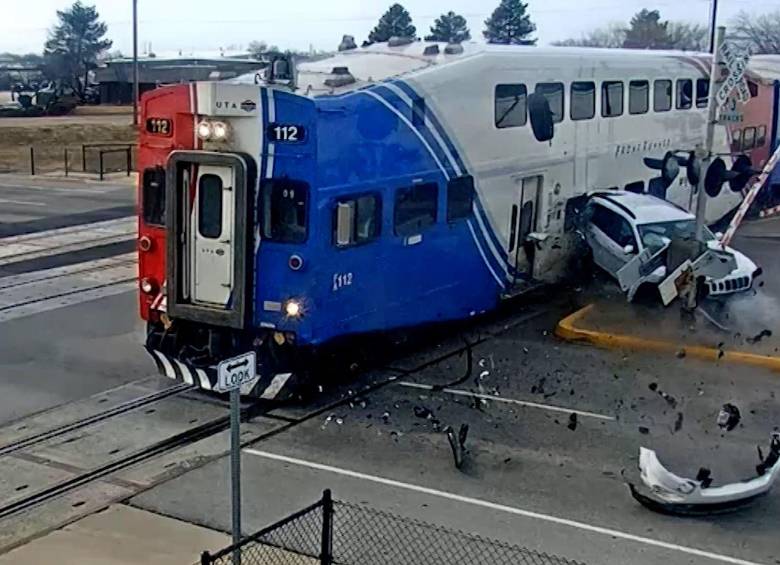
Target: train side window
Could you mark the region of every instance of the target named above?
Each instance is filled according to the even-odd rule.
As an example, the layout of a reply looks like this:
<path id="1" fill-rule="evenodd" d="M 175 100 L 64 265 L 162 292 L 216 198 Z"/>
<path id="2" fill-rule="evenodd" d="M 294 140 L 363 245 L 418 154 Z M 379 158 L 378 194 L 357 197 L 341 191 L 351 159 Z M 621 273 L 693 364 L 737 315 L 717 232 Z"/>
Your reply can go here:
<path id="1" fill-rule="evenodd" d="M 671 110 L 672 106 L 672 81 L 670 80 L 663 79 L 654 81 L 654 112 L 663 112 Z"/>
<path id="2" fill-rule="evenodd" d="M 307 237 L 307 220 L 309 193 L 308 184 L 288 179 L 273 179 L 263 181 L 261 188 L 261 205 L 263 238 L 273 241 L 287 243 L 303 243 Z"/>
<path id="3" fill-rule="evenodd" d="M 339 199 L 334 209 L 333 220 L 333 243 L 338 247 L 347 247 L 369 242 L 379 237 L 381 230 L 381 202 L 378 196 L 374 194 L 366 194 L 353 199 Z"/>
<path id="4" fill-rule="evenodd" d="M 453 222 L 460 219 L 467 218 L 471 215 L 475 190 L 473 177 L 469 175 L 451 179 L 448 184 L 447 191 L 447 222 Z"/>
<path id="5" fill-rule="evenodd" d="M 223 184 L 222 180 L 219 176 L 212 174 L 205 174 L 200 177 L 198 189 L 198 231 L 203 238 L 215 239 L 219 238 L 222 233 L 223 199 Z"/>
<path id="6" fill-rule="evenodd" d="M 696 104 L 697 108 L 704 108 L 708 107 L 709 97 L 710 80 L 707 78 L 702 78 L 696 80 Z"/>
<path id="7" fill-rule="evenodd" d="M 148 225 L 160 226 L 164 226 L 165 222 L 166 186 L 165 182 L 166 174 L 165 168 L 159 167 L 144 169 L 142 183 L 142 214 L 144 223 Z"/>
<path id="8" fill-rule="evenodd" d="M 690 79 L 678 79 L 676 85 L 676 109 L 690 109 L 693 104 L 693 81 Z"/>
<path id="9" fill-rule="evenodd" d="M 437 220 L 438 188 L 437 183 L 427 183 L 399 189 L 395 194 L 394 231 L 397 236 L 409 236 L 419 234 L 427 227 L 434 224 Z"/>
<path id="10" fill-rule="evenodd" d="M 766 142 L 766 126 L 762 125 L 757 128 L 755 147 L 763 147 Z"/>
<path id="11" fill-rule="evenodd" d="M 630 82 L 629 87 L 629 114 L 643 114 L 648 112 L 649 106 L 649 82 L 645 80 L 635 80 Z"/>
<path id="12" fill-rule="evenodd" d="M 753 81 L 749 80 L 747 82 L 751 98 L 754 98 L 758 96 L 758 90 L 759 88 L 757 83 Z"/>
<path id="13" fill-rule="evenodd" d="M 732 152 L 737 152 L 741 150 L 742 134 L 742 130 L 738 129 L 733 131 L 731 144 L 731 148 Z"/>
<path id="14" fill-rule="evenodd" d="M 602 103 L 601 108 L 603 117 L 615 117 L 623 114 L 624 98 L 624 86 L 622 81 L 604 81 L 602 84 Z"/>
<path id="15" fill-rule="evenodd" d="M 495 124 L 497 128 L 504 128 L 517 127 L 525 125 L 527 121 L 527 87 L 523 84 L 500 84 L 495 87 Z"/>
<path id="16" fill-rule="evenodd" d="M 541 94 L 546 97 L 553 115 L 553 121 L 556 123 L 563 121 L 564 113 L 564 85 L 561 83 L 537 83 L 535 90 L 536 93 Z"/>
<path id="17" fill-rule="evenodd" d="M 595 91 L 596 87 L 594 82 L 574 82 L 571 84 L 570 105 L 570 116 L 572 120 L 583 120 L 592 119 L 595 115 L 595 100 L 596 96 Z"/>
<path id="18" fill-rule="evenodd" d="M 627 184 L 624 189 L 629 192 L 640 194 L 644 193 L 645 186 L 644 181 L 638 181 Z"/>
<path id="19" fill-rule="evenodd" d="M 756 145 L 756 127 L 749 127 L 744 129 L 742 141 L 742 150 L 746 151 L 753 149 Z"/>

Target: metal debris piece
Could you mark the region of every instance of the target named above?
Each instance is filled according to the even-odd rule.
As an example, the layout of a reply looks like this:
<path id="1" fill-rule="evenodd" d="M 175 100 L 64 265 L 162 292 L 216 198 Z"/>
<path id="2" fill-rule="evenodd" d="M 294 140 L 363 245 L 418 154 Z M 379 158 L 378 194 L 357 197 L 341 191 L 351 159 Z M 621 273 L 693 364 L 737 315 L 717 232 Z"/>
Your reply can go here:
<path id="1" fill-rule="evenodd" d="M 675 433 L 681 431 L 681 430 L 683 426 L 684 416 L 682 412 L 678 412 L 676 418 L 674 425 L 674 431 Z"/>
<path id="2" fill-rule="evenodd" d="M 741 415 L 739 409 L 731 403 L 724 404 L 717 417 L 717 423 L 719 427 L 728 431 L 732 431 L 739 423 L 741 419 Z"/>
<path id="3" fill-rule="evenodd" d="M 424 419 L 433 419 L 433 412 L 426 407 L 422 406 L 414 406 L 413 410 L 416 417 Z"/>
<path id="4" fill-rule="evenodd" d="M 639 426 L 638 429 L 639 432 L 644 435 L 648 435 L 649 433 L 649 428 L 643 426 Z"/>
<path id="5" fill-rule="evenodd" d="M 463 466 L 466 449 L 465 448 L 465 443 L 468 434 L 469 428 L 468 424 L 462 424 L 457 435 L 451 426 L 447 426 L 444 431 L 446 433 L 453 455 L 454 461 L 456 468 L 460 470 Z"/>
<path id="6" fill-rule="evenodd" d="M 681 349 L 676 353 L 676 357 L 679 359 L 685 358 L 687 354 L 685 349 Z"/>
<path id="7" fill-rule="evenodd" d="M 774 333 L 768 329 L 764 329 L 758 334 L 752 337 L 747 338 L 746 341 L 750 344 L 755 344 L 759 342 L 766 337 L 771 337 Z"/>
<path id="8" fill-rule="evenodd" d="M 770 443 L 770 451 L 766 458 L 762 457 L 756 468 L 757 476 L 751 479 L 711 488 L 712 478 L 710 470 L 705 468 L 700 469 L 695 479 L 680 477 L 670 472 L 660 463 L 655 452 L 644 447 L 640 447 L 639 467 L 642 484 L 638 486 L 628 483 L 632 496 L 643 505 L 652 510 L 663 513 L 677 515 L 699 515 L 726 512 L 736 510 L 767 494 L 771 489 L 775 480 L 780 473 L 780 433 L 773 431 Z"/>
<path id="9" fill-rule="evenodd" d="M 569 417 L 568 425 L 567 426 L 569 430 L 574 431 L 576 430 L 578 423 L 577 414 L 575 413 L 571 413 Z"/>

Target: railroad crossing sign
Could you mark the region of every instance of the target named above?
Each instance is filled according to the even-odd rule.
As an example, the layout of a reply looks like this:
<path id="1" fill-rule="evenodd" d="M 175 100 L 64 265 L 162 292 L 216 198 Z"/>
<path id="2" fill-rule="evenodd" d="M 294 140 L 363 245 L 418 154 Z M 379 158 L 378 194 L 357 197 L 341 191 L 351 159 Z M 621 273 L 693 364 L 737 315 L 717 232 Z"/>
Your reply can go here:
<path id="1" fill-rule="evenodd" d="M 720 56 L 721 60 L 725 65 L 728 71 L 727 78 L 716 94 L 716 100 L 718 108 L 724 106 L 732 93 L 734 93 L 737 99 L 743 103 L 747 102 L 750 98 L 750 91 L 746 80 L 744 74 L 749 58 L 749 53 L 729 42 L 724 41 L 720 49 Z"/>

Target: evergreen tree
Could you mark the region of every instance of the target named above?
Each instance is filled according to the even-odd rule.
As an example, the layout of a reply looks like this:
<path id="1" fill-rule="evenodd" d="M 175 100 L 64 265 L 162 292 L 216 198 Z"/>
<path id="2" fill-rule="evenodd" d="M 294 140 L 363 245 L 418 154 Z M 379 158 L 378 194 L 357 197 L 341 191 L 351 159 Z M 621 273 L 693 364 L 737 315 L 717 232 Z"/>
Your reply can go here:
<path id="1" fill-rule="evenodd" d="M 47 67 L 53 78 L 68 83 L 80 94 L 84 93 L 89 70 L 95 67 L 99 56 L 113 45 L 112 41 L 105 38 L 108 26 L 99 20 L 99 14 L 94 6 L 85 6 L 78 0 L 70 8 L 57 12 L 59 22 L 51 32 L 45 45 L 44 56 L 47 61 Z"/>
<path id="2" fill-rule="evenodd" d="M 489 19 L 485 21 L 486 28 L 483 34 L 488 43 L 501 44 L 534 45 L 536 40 L 529 37 L 536 29 L 536 25 L 531 22 L 530 17 L 527 13 L 527 3 L 523 3 L 522 0 L 501 0 L 500 4 L 494 11 Z"/>
<path id="3" fill-rule="evenodd" d="M 623 46 L 624 48 L 647 49 L 667 49 L 672 47 L 672 42 L 668 32 L 669 21 L 661 21 L 661 17 L 658 10 L 651 10 L 643 9 L 632 17 L 629 28 L 626 31 L 626 35 Z"/>
<path id="4" fill-rule="evenodd" d="M 386 42 L 392 37 L 416 37 L 416 29 L 412 22 L 409 12 L 401 5 L 397 3 L 392 5 L 380 19 L 376 27 L 370 32 L 368 40 L 371 43 Z"/>
<path id="5" fill-rule="evenodd" d="M 436 19 L 433 26 L 430 29 L 430 35 L 426 36 L 424 40 L 431 41 L 435 41 L 457 43 L 470 40 L 471 36 L 466 19 L 462 16 L 450 11 Z"/>

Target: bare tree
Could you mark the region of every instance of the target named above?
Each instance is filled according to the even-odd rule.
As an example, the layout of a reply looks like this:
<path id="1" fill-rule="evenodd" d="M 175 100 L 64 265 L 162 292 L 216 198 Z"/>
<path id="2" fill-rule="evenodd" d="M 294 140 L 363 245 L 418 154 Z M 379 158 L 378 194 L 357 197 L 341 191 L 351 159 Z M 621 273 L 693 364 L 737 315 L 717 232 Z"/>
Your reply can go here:
<path id="1" fill-rule="evenodd" d="M 729 31 L 748 47 L 753 54 L 780 54 L 780 10 L 771 13 L 755 16 L 743 11 L 736 16 Z"/>
<path id="2" fill-rule="evenodd" d="M 698 24 L 670 21 L 667 30 L 671 47 L 675 49 L 686 51 L 707 51 L 709 47 L 709 33 L 706 27 Z"/>
<path id="3" fill-rule="evenodd" d="M 612 48 L 623 47 L 623 43 L 626 39 L 626 25 L 618 22 L 613 22 L 605 27 L 595 29 L 585 34 L 578 39 L 566 39 L 562 41 L 554 41 L 552 45 L 558 45 L 564 47 L 607 47 Z"/>

